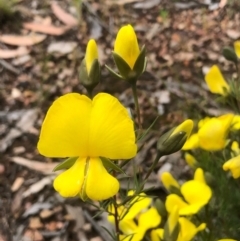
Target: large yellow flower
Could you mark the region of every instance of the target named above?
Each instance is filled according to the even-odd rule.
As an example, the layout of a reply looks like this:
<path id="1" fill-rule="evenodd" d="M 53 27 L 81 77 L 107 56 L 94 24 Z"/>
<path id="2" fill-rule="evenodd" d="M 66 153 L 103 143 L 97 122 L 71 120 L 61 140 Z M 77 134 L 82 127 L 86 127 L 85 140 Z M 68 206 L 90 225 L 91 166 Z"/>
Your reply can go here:
<path id="1" fill-rule="evenodd" d="M 69 169 L 57 176 L 54 182 L 54 188 L 64 197 L 72 197 L 78 195 L 84 199 L 89 198 L 95 200 L 102 200 L 107 199 L 117 193 L 119 189 L 119 182 L 107 172 L 102 163 L 100 157 L 106 157 L 112 159 L 128 159 L 136 156 L 137 147 L 135 143 L 135 136 L 133 122 L 130 118 L 127 111 L 119 102 L 116 98 L 108 94 L 102 93 L 98 94 L 91 100 L 86 96 L 75 93 L 71 93 L 58 98 L 52 105 L 49 110 L 43 123 L 38 144 L 38 149 L 41 154 L 50 157 L 56 157 L 60 158 L 71 157 L 78 157 L 75 163 Z"/>

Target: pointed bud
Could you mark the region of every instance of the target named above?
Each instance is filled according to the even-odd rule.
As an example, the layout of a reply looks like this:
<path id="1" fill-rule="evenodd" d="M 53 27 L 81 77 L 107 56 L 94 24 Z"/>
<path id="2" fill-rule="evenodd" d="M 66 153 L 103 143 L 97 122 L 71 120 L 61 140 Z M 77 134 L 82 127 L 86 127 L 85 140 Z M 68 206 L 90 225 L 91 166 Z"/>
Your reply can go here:
<path id="1" fill-rule="evenodd" d="M 167 211 L 165 207 L 165 204 L 161 201 L 162 200 L 158 198 L 158 200 L 157 198 L 154 204 L 154 208 L 155 206 L 158 212 L 161 217 L 167 217 Z"/>
<path id="2" fill-rule="evenodd" d="M 238 63 L 238 58 L 233 48 L 229 47 L 225 47 L 224 46 L 223 51 L 222 53 L 225 58 L 230 61 L 236 64 Z"/>
<path id="3" fill-rule="evenodd" d="M 98 54 L 96 42 L 92 39 L 88 42 L 88 43 L 85 57 L 82 62 L 80 66 L 79 73 L 79 78 L 84 87 L 90 92 L 94 89 L 99 82 L 101 74 L 100 65 L 98 59 Z"/>
<path id="4" fill-rule="evenodd" d="M 146 60 L 146 56 L 145 49 L 144 45 L 140 52 L 137 37 L 133 28 L 131 25 L 126 25 L 121 28 L 118 33 L 116 39 L 114 47 L 113 56 L 114 60 L 119 72 L 119 74 L 118 74 L 113 71 L 108 67 L 106 68 L 110 69 L 110 72 L 113 72 L 115 76 L 116 76 L 127 81 L 132 82 L 136 81 L 139 76 L 145 71 L 147 61 Z"/>

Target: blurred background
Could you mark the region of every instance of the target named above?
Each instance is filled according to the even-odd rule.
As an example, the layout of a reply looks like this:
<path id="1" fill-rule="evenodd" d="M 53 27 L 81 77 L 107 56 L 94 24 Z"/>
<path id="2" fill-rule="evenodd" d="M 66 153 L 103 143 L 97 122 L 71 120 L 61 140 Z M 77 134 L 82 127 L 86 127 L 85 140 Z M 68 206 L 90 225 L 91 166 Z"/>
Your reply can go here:
<path id="1" fill-rule="evenodd" d="M 147 70 L 138 80 L 138 91 L 143 125 L 146 129 L 154 120 L 156 116 L 160 115 L 152 131 L 145 140 L 144 148 L 139 152 L 134 161 L 139 167 L 139 175 L 149 167 L 155 156 L 157 139 L 165 131 L 187 118 L 199 118 L 205 115 L 220 115 L 222 110 L 214 100 L 215 97 L 208 92 L 204 79 L 204 74 L 213 64 L 217 64 L 225 76 L 234 77 L 234 66 L 222 57 L 222 47 L 232 46 L 234 41 L 240 39 L 240 0 L 93 0 L 86 1 L 74 0 L 62 0 L 58 1 L 38 0 L 0 0 L 0 241 L 65 241 L 88 240 L 93 241 L 110 240 L 100 226 L 109 226 L 104 215 L 95 219 L 91 218 L 97 210 L 76 198 L 62 199 L 52 188 L 52 181 L 54 177 L 52 170 L 58 161 L 42 157 L 36 149 L 41 124 L 48 108 L 57 97 L 70 92 L 86 93 L 78 78 L 78 68 L 85 54 L 86 44 L 90 38 L 94 38 L 98 45 L 99 55 L 102 66 L 102 79 L 95 92 L 107 92 L 117 96 L 124 105 L 130 109 L 135 107 L 129 84 L 113 78 L 104 66 L 106 64 L 114 68 L 114 64 L 111 55 L 116 34 L 120 27 L 126 24 L 132 24 L 137 34 L 140 46 L 146 45 L 148 62 Z M 159 173 L 170 170 L 180 181 L 188 178 L 189 170 L 179 152 L 162 159 L 147 183 L 147 187 L 155 187 L 154 194 L 165 197 L 159 179 Z M 133 172 L 133 168 L 130 164 L 125 170 L 130 176 Z M 122 189 L 126 188 L 126 183 L 122 182 Z"/>

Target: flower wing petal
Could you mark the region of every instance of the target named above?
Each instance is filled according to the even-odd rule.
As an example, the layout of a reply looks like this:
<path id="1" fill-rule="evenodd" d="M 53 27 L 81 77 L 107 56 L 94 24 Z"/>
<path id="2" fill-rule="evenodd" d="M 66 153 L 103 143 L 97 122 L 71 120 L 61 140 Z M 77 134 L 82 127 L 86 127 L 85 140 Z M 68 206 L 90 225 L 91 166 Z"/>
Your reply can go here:
<path id="1" fill-rule="evenodd" d="M 104 93 L 101 93 L 94 97 L 93 102 L 93 107 L 91 117 L 89 140 L 89 145 L 91 148 L 89 153 L 91 157 L 95 157 L 100 156 L 107 157 L 111 159 L 126 159 L 131 158 L 135 156 L 137 151 L 137 147 L 135 143 L 135 136 L 133 122 L 130 118 L 126 109 L 120 103 L 116 98 L 108 94 Z"/>
<path id="2" fill-rule="evenodd" d="M 80 191 L 82 187 L 84 179 L 85 159 L 82 159 L 78 158 L 72 167 L 58 175 L 54 181 L 53 185 L 55 189 L 61 196 L 66 197 L 73 197 L 77 195 Z"/>
<path id="3" fill-rule="evenodd" d="M 66 157 L 83 156 L 87 156 L 88 148 L 89 122 L 91 110 L 91 100 L 86 96 L 75 93 L 71 93 L 63 96 L 54 101 L 52 105 L 49 109 L 43 123 L 38 144 L 38 149 L 41 154 L 50 157 Z"/>
<path id="4" fill-rule="evenodd" d="M 86 179 L 85 190 L 87 197 L 93 200 L 104 200 L 109 198 L 113 196 L 118 192 L 119 188 L 119 184 L 118 180 L 109 174 L 103 165 L 101 159 L 99 158 L 90 158 L 89 163 L 88 169 L 86 173 Z"/>

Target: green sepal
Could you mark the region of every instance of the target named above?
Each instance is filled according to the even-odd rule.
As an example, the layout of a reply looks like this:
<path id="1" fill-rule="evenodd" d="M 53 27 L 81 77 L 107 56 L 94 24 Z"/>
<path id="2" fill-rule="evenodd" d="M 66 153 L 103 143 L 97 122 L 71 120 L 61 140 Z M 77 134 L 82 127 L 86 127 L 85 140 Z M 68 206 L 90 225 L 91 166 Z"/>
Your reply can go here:
<path id="1" fill-rule="evenodd" d="M 68 169 L 73 166 L 73 165 L 76 161 L 78 158 L 79 157 L 71 157 L 67 159 L 57 165 L 53 170 L 53 172 L 58 171 L 64 169 Z"/>
<path id="2" fill-rule="evenodd" d="M 109 159 L 104 157 L 100 157 L 101 160 L 105 168 L 108 169 L 110 168 L 111 169 L 126 175 L 126 174 L 118 165 L 114 164 L 114 162 Z"/>
<path id="3" fill-rule="evenodd" d="M 138 77 L 145 71 L 147 63 L 146 54 L 146 50 L 145 46 L 143 46 L 141 51 L 134 65 L 133 69 L 134 71 L 137 75 L 137 77 Z"/>
<path id="4" fill-rule="evenodd" d="M 164 228 L 164 235 L 163 240 L 166 241 L 177 241 L 179 235 L 180 229 L 180 225 L 178 221 L 176 225 L 173 230 L 171 234 L 170 232 L 168 222 L 169 221 L 167 221 Z"/>
<path id="5" fill-rule="evenodd" d="M 130 73 L 131 75 L 132 70 L 128 64 L 126 62 L 121 56 L 114 52 L 112 52 L 115 63 L 121 76 L 126 80 L 130 79 L 129 78 Z"/>
<path id="6" fill-rule="evenodd" d="M 101 70 L 100 65 L 98 59 L 95 59 L 92 64 L 89 75 L 88 74 L 86 66 L 86 62 L 85 58 L 84 58 L 81 63 L 79 70 L 79 79 L 84 87 L 88 90 L 92 91 L 96 86 L 99 83 L 101 75 Z"/>
<path id="7" fill-rule="evenodd" d="M 182 148 L 185 143 L 187 139 L 187 137 L 186 132 L 182 131 L 179 132 L 171 136 L 171 135 L 175 128 L 174 128 L 169 131 L 161 136 L 158 141 L 157 145 L 157 149 L 161 154 L 162 155 L 168 155 L 178 151 Z"/>
<path id="8" fill-rule="evenodd" d="M 236 64 L 238 63 L 238 58 L 233 48 L 229 47 L 224 47 L 222 53 L 223 56 L 228 60 Z"/>
<path id="9" fill-rule="evenodd" d="M 155 206 L 158 212 L 161 217 L 167 217 L 167 213 L 168 215 L 164 202 L 159 198 L 158 197 L 154 203 L 154 208 Z"/>
<path id="10" fill-rule="evenodd" d="M 123 80 L 124 78 L 120 75 L 118 74 L 108 66 L 106 64 L 105 66 L 113 76 L 119 79 Z"/>
<path id="11" fill-rule="evenodd" d="M 90 85 L 90 87 L 94 88 L 99 82 L 101 77 L 101 70 L 100 65 L 98 59 L 95 59 L 92 64 L 89 75 Z"/>

